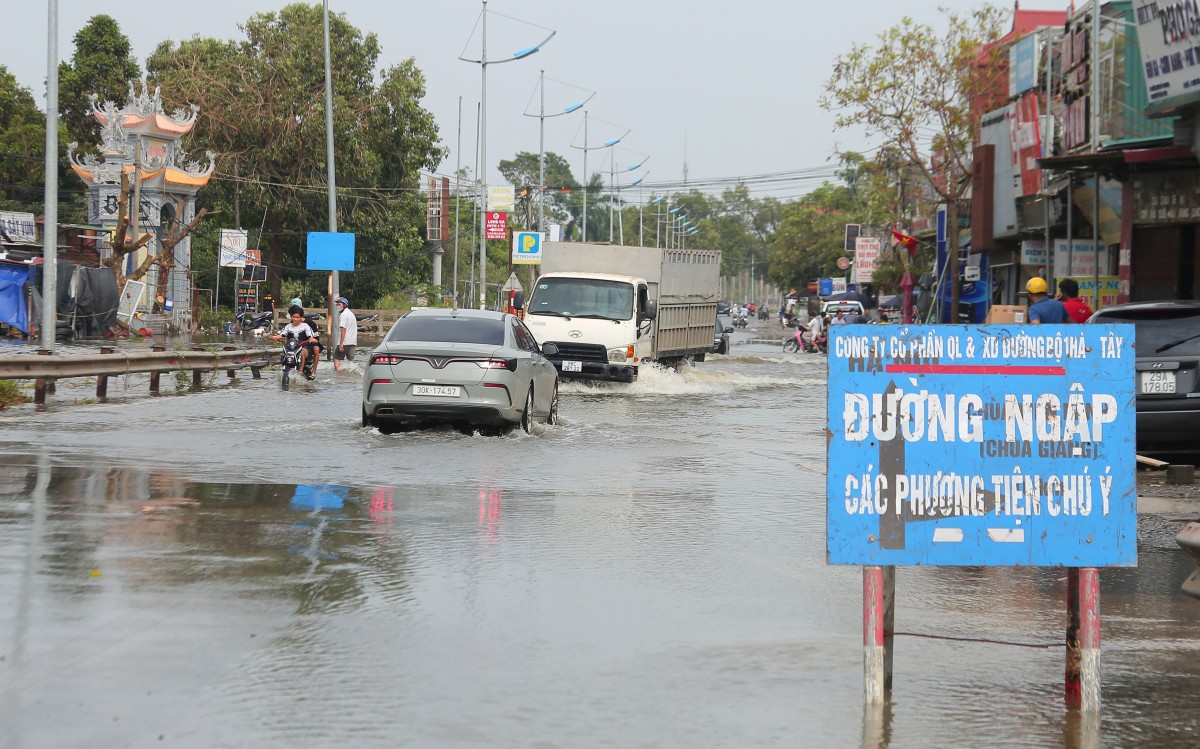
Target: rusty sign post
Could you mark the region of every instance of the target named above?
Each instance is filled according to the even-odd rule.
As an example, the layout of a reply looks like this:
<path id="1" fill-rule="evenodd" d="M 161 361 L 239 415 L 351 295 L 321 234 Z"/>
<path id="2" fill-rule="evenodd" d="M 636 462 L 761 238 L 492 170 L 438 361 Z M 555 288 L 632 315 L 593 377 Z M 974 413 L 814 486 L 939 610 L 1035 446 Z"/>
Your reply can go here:
<path id="1" fill-rule="evenodd" d="M 832 329 L 829 351 L 827 513 L 827 562 L 864 566 L 864 691 L 868 704 L 887 701 L 891 683 L 895 566 L 1052 566 L 1069 568 L 1066 704 L 1092 711 L 1100 706 L 1099 566 L 1136 566 L 1134 331 L 1132 325 L 954 326 L 847 326 Z"/>

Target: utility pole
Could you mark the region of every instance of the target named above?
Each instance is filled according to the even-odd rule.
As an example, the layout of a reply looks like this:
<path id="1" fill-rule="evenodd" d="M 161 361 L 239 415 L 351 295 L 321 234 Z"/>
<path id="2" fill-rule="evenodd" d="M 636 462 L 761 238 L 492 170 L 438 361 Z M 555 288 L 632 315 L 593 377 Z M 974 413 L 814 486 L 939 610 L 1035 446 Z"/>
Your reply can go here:
<path id="1" fill-rule="evenodd" d="M 324 61 L 325 85 L 325 115 L 328 198 L 328 224 L 330 233 L 337 233 L 335 158 L 333 120 L 333 104 L 328 0 L 323 1 Z M 338 326 L 335 300 L 340 295 L 338 271 L 334 270 L 329 273 L 328 326 L 327 360 L 332 360 L 336 344 Z"/>
<path id="2" fill-rule="evenodd" d="M 45 176 L 43 224 L 43 262 L 42 349 L 50 353 L 54 351 L 57 328 L 57 232 L 58 214 L 57 193 L 58 187 L 57 172 L 58 150 L 58 59 L 57 45 L 58 29 L 58 0 L 48 0 L 48 32 L 46 120 L 45 151 Z"/>

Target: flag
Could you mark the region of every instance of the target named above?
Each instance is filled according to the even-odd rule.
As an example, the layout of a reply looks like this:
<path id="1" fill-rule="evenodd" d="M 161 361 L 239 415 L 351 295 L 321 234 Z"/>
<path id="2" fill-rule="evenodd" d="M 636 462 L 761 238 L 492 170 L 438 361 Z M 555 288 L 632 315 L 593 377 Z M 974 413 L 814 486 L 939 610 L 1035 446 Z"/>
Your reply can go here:
<path id="1" fill-rule="evenodd" d="M 903 244 L 911 256 L 915 256 L 917 249 L 918 242 L 917 238 L 909 236 L 895 230 L 892 230 L 893 239 L 897 242 Z"/>

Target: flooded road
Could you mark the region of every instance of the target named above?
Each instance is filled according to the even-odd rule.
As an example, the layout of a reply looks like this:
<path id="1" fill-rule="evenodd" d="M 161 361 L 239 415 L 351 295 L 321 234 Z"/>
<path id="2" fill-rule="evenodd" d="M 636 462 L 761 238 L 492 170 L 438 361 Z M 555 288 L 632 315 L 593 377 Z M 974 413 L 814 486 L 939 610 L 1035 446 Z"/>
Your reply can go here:
<path id="1" fill-rule="evenodd" d="M 1178 526 L 1153 515 L 1141 517 L 1138 569 L 1102 571 L 1104 710 L 1097 726 L 1063 708 L 1065 573 L 1058 569 L 908 568 L 898 569 L 894 700 L 885 713 L 863 715 L 861 569 L 825 566 L 824 359 L 751 343 L 686 371 L 650 373 L 630 387 L 563 386 L 560 425 L 502 437 L 465 436 L 448 429 L 386 436 L 359 427 L 361 369 L 335 375 L 325 362 L 317 381 L 282 392 L 271 370 L 261 379 L 216 377 L 203 393 L 149 397 L 144 377 L 109 381 L 110 403 L 93 403 L 94 383 L 62 381 L 44 413 L 22 408 L 0 414 L 0 747 L 386 747 L 1107 746 L 1193 747 L 1200 744 L 1200 604 L 1177 590 L 1194 564 L 1172 541 Z"/>

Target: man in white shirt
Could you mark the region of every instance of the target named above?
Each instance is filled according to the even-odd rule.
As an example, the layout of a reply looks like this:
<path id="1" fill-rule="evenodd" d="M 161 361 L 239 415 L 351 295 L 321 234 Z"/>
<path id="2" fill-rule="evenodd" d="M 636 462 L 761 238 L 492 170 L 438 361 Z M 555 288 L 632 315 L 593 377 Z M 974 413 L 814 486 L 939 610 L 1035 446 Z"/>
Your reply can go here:
<path id="1" fill-rule="evenodd" d="M 340 370 L 340 362 L 344 360 L 349 361 L 353 360 L 354 352 L 356 347 L 358 330 L 356 317 L 348 306 L 348 300 L 344 297 L 339 297 L 334 303 L 339 312 L 338 320 L 339 334 L 333 356 L 335 370 Z"/>

